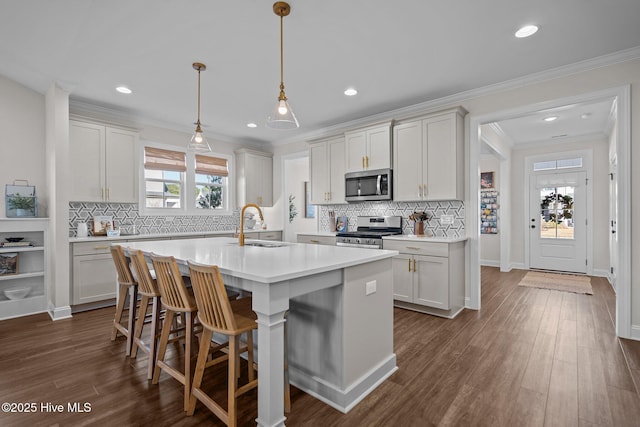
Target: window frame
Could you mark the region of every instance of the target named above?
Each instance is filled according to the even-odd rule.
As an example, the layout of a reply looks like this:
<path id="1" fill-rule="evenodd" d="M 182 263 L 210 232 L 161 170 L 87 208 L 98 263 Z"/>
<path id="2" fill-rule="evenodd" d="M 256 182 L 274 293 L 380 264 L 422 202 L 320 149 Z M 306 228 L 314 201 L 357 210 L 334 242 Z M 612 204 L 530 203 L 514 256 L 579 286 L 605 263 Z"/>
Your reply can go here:
<path id="1" fill-rule="evenodd" d="M 196 207 L 196 197 L 194 189 L 196 188 L 195 153 L 187 151 L 186 146 L 177 146 L 157 143 L 150 141 L 140 141 L 139 152 L 138 208 L 139 214 L 146 216 L 171 217 L 176 216 L 217 216 L 232 215 L 235 201 L 235 183 L 232 177 L 235 172 L 234 156 L 223 153 L 196 153 L 201 155 L 221 158 L 226 160 L 229 172 L 226 178 L 226 187 L 223 183 L 223 209 L 204 209 Z M 146 187 L 144 159 L 145 155 L 145 147 L 150 147 L 181 152 L 185 153 L 186 171 L 181 173 L 181 183 L 180 208 L 152 208 L 146 207 Z"/>

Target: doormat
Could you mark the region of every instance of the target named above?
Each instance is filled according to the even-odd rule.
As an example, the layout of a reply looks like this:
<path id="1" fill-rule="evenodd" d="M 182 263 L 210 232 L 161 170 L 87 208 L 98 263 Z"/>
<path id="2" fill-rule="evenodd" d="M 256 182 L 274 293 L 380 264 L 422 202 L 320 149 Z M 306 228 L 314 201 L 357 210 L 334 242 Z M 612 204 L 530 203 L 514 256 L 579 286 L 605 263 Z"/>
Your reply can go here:
<path id="1" fill-rule="evenodd" d="M 518 284 L 520 286 L 547 289 L 592 295 L 593 291 L 591 285 L 591 279 L 587 276 L 563 274 L 552 273 L 533 271 L 529 271 Z"/>

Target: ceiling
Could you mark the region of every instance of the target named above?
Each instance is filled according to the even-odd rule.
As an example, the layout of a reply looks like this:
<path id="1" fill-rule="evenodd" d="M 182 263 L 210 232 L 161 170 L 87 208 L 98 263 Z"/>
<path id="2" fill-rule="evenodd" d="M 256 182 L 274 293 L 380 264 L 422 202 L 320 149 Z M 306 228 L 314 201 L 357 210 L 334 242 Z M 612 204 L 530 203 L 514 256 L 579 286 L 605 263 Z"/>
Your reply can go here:
<path id="1" fill-rule="evenodd" d="M 272 12 L 272 0 L 226 1 L 91 0 L 1 0 L 0 9 L 0 74 L 43 94 L 54 81 L 69 91 L 72 100 L 123 112 L 141 123 L 162 123 L 167 127 L 190 132 L 197 115 L 197 74 L 191 63 L 201 61 L 208 67 L 202 74 L 202 121 L 208 138 L 269 145 L 296 140 L 323 129 L 404 107 L 640 46 L 640 0 L 576 0 L 524 2 L 501 0 L 441 2 L 420 0 L 397 2 L 374 0 L 291 1 L 291 14 L 284 18 L 284 80 L 289 101 L 300 122 L 299 130 L 279 131 L 266 128 L 263 124 L 279 93 L 279 18 Z M 537 34 L 525 39 L 517 39 L 512 35 L 522 25 L 532 23 L 541 26 Z M 134 90 L 131 95 L 121 95 L 113 89 L 122 84 Z M 347 98 L 342 91 L 354 86 L 360 94 Z M 246 126 L 251 121 L 259 125 L 253 129 Z"/>

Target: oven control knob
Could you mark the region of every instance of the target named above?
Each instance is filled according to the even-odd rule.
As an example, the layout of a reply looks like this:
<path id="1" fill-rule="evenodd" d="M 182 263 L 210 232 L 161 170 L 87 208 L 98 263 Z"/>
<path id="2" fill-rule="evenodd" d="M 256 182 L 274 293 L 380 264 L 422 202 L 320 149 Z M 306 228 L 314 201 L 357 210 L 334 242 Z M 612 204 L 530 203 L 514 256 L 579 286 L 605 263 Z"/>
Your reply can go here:
<path id="1" fill-rule="evenodd" d="M 362 241 L 358 238 L 356 238 L 355 241 L 356 244 L 360 244 L 361 242 Z"/>

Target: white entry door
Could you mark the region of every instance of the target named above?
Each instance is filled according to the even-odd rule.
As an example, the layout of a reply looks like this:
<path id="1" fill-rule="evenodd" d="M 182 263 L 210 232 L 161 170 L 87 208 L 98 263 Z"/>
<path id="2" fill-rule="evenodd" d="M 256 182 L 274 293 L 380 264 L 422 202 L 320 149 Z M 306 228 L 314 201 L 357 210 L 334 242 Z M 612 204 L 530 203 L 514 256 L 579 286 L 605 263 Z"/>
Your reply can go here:
<path id="1" fill-rule="evenodd" d="M 530 230 L 530 268 L 586 273 L 587 264 L 586 219 L 587 207 L 586 172 L 535 174 L 530 176 L 530 219 L 529 224 Z"/>

